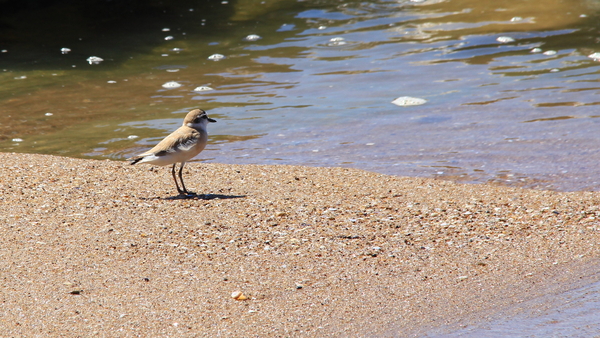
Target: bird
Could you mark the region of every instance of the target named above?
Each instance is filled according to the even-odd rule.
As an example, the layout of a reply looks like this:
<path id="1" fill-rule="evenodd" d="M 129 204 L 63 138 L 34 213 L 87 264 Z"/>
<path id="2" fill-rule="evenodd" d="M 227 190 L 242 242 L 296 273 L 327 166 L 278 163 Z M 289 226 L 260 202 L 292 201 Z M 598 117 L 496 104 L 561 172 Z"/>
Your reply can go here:
<path id="1" fill-rule="evenodd" d="M 208 117 L 207 113 L 201 109 L 193 109 L 184 118 L 182 126 L 166 137 L 151 149 L 145 152 L 127 159 L 131 165 L 139 163 L 146 163 L 164 166 L 172 164 L 171 172 L 179 195 L 192 196 L 197 194 L 186 190 L 182 176 L 182 171 L 186 162 L 200 153 L 205 147 L 208 141 L 207 126 L 209 122 L 213 123 L 218 121 Z M 178 175 L 181 182 L 181 188 L 180 188 L 175 174 L 175 170 L 177 163 L 181 163 Z"/>

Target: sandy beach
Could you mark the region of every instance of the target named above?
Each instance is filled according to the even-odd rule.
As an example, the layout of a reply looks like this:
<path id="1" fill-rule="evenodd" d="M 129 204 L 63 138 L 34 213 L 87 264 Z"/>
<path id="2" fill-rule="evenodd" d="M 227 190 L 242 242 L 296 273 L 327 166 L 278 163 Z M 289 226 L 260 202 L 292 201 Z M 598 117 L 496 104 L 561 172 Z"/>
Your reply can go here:
<path id="1" fill-rule="evenodd" d="M 74 159 L 42 155 L 0 153 L 0 262 L 1 280 L 0 337 L 63 336 L 140 337 L 322 337 L 419 336 L 441 326 L 464 325 L 465 319 L 476 321 L 501 314 L 504 309 L 552 290 L 567 290 L 594 277 L 600 255 L 600 192 L 557 193 L 487 185 L 469 185 L 431 179 L 394 177 L 354 169 L 189 163 L 183 172 L 187 188 L 202 195 L 192 199 L 177 198 L 169 167 L 131 166 L 125 162 Z M 231 298 L 239 290 L 247 300 Z"/>

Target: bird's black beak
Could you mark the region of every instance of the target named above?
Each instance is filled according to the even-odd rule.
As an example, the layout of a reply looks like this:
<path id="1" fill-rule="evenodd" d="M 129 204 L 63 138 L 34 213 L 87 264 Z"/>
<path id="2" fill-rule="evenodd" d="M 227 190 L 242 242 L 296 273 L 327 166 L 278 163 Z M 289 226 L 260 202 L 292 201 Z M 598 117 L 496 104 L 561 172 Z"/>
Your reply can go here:
<path id="1" fill-rule="evenodd" d="M 216 123 L 217 121 L 213 119 L 209 118 L 208 117 L 208 121 L 211 122 Z"/>

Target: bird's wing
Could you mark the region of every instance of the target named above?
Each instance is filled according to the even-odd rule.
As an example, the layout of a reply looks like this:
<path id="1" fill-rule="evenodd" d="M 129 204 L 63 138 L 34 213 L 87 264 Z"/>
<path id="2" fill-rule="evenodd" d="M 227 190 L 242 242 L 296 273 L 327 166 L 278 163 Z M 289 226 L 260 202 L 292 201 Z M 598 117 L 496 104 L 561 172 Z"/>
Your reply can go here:
<path id="1" fill-rule="evenodd" d="M 168 136 L 164 139 L 146 154 L 152 154 L 156 156 L 164 156 L 170 153 L 180 150 L 186 151 L 192 148 L 198 141 L 200 137 L 200 133 L 192 128 L 188 128 L 182 127 L 177 130 Z"/>

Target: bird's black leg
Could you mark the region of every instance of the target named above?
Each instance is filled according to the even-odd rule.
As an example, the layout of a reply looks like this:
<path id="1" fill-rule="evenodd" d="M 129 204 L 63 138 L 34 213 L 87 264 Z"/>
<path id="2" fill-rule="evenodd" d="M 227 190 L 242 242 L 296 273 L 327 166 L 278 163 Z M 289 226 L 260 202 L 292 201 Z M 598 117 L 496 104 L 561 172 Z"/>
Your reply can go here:
<path id="1" fill-rule="evenodd" d="M 182 191 L 179 187 L 175 174 L 175 169 L 176 163 L 174 163 L 172 167 L 172 175 L 174 179 L 177 189 L 177 190 L 180 195 L 185 193 Z M 180 172 L 180 178 L 181 176 L 181 170 Z M 184 189 L 185 191 L 185 186 Z M 183 182 L 182 183 L 183 185 Z"/>
<path id="2" fill-rule="evenodd" d="M 185 162 L 182 162 L 180 168 L 179 173 L 179 177 L 183 188 L 183 192 L 187 195 L 195 195 L 195 193 L 193 192 L 189 192 L 185 187 L 184 182 L 182 176 L 182 172 Z"/>

